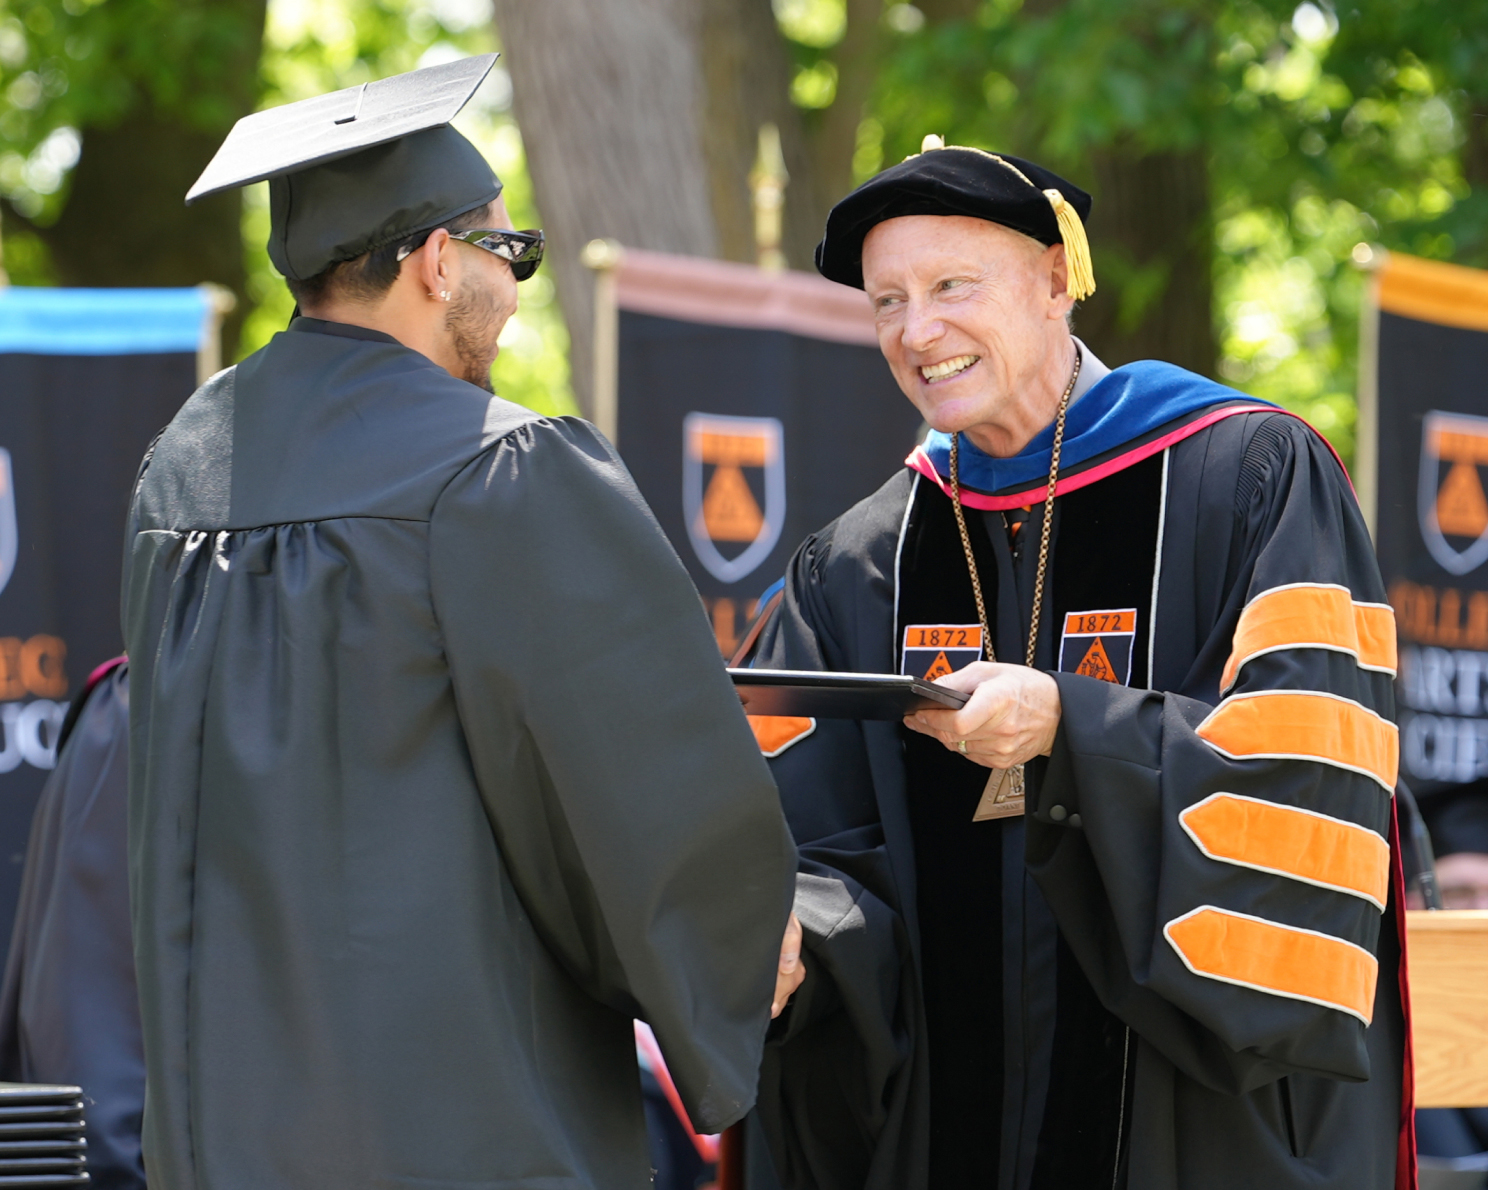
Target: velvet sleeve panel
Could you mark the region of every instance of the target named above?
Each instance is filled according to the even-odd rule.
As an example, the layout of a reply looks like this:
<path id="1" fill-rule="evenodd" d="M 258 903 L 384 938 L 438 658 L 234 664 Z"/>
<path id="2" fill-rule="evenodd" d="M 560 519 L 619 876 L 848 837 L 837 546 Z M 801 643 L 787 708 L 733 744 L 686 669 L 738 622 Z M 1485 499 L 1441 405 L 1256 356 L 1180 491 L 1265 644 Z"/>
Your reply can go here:
<path id="1" fill-rule="evenodd" d="M 1060 733 L 1029 812 L 1028 865 L 1102 1000 L 1188 1075 L 1215 1089 L 1238 1093 L 1295 1071 L 1357 1081 L 1371 1074 L 1364 1036 L 1379 981 L 1394 979 L 1377 966 L 1395 759 L 1391 680 L 1374 648 L 1348 637 L 1349 626 L 1380 628 L 1384 594 L 1368 537 L 1343 470 L 1323 442 L 1293 418 L 1257 417 L 1230 492 L 1207 492 L 1230 536 L 1183 559 L 1191 569 L 1172 589 L 1213 592 L 1216 605 L 1184 689 L 1203 697 L 1126 688 L 1071 674 L 1056 674 L 1064 706 Z M 1169 507 L 1193 496 L 1173 490 Z M 1163 633 L 1163 591 L 1155 632 Z"/>

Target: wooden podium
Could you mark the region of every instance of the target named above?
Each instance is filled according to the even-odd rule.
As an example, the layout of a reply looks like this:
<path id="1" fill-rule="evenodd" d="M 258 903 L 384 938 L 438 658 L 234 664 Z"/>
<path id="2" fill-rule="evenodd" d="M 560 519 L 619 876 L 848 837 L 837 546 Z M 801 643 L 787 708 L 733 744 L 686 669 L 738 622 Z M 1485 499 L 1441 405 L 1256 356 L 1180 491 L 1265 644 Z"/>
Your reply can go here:
<path id="1" fill-rule="evenodd" d="M 1409 978 L 1413 1027 L 1416 1105 L 1420 1107 L 1488 1107 L 1488 911 L 1411 911 L 1407 913 Z"/>

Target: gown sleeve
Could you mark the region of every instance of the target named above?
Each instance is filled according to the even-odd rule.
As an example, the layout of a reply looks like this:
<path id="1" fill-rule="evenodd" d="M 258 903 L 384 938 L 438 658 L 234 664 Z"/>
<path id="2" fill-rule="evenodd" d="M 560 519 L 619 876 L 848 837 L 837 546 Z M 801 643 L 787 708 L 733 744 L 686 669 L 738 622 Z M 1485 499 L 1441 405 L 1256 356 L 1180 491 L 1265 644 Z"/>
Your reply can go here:
<path id="1" fill-rule="evenodd" d="M 800 855 L 794 906 L 803 926 L 807 978 L 771 1034 L 761 1078 L 761 1113 L 781 1184 L 835 1190 L 862 1187 L 879 1152 L 896 1150 L 883 1129 L 904 1115 L 896 1106 L 909 1092 L 916 978 L 904 907 L 888 853 L 874 783 L 902 770 L 896 724 L 805 719 L 791 732 L 789 720 L 761 745 L 779 750 L 770 762 Z M 757 667 L 839 671 L 857 669 L 857 625 L 840 621 L 857 607 L 848 590 L 863 581 L 861 561 L 848 546 L 841 563 L 833 563 L 841 522 L 806 540 L 789 565 L 783 602 L 761 636 Z"/>
<path id="2" fill-rule="evenodd" d="M 1296 1071 L 1352 1081 L 1370 1077 L 1365 1032 L 1374 1014 L 1381 973 L 1377 959 L 1390 870 L 1389 831 L 1398 755 L 1391 680 L 1395 669 L 1395 631 L 1368 535 L 1344 473 L 1324 443 L 1297 420 L 1274 414 L 1255 435 L 1240 471 L 1230 555 L 1193 557 L 1194 572 L 1229 572 L 1228 601 L 1198 655 L 1195 671 L 1214 674 L 1187 686 L 1207 697 L 1135 690 L 1073 674 L 1055 674 L 1063 702 L 1062 726 L 1029 808 L 1027 864 L 1101 1000 L 1185 1073 L 1213 1089 L 1237 1094 Z"/>
<path id="3" fill-rule="evenodd" d="M 795 854 L 766 764 L 757 750 L 692 584 L 611 447 L 587 423 L 567 420 L 530 422 L 501 437 L 451 481 L 434 508 L 430 529 L 433 596 L 473 766 L 506 867 L 539 935 L 586 992 L 612 1008 L 652 1025 L 696 1128 L 713 1133 L 739 1119 L 752 1104 L 794 874 Z"/>

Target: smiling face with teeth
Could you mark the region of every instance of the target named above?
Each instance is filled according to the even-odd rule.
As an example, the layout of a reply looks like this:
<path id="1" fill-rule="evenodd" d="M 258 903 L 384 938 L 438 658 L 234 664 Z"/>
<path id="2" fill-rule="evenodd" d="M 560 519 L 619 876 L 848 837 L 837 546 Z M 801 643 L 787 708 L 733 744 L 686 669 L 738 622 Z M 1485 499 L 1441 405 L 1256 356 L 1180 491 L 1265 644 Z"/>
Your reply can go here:
<path id="1" fill-rule="evenodd" d="M 1001 458 L 1015 454 L 1053 419 L 1074 365 L 1075 347 L 1066 319 L 1074 303 L 1068 295 L 1063 245 L 1049 246 L 991 222 L 967 216 L 914 215 L 886 220 L 873 228 L 864 241 L 862 258 L 865 287 L 874 309 L 880 347 L 901 388 L 933 428 L 947 433 L 964 431 L 979 449 Z"/>

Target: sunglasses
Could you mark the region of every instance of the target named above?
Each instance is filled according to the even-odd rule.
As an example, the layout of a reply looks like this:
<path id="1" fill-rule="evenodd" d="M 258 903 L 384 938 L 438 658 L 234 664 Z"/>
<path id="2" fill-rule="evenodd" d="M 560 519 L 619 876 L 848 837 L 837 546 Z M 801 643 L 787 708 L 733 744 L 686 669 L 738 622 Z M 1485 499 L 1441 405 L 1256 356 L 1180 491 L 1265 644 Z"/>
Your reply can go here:
<path id="1" fill-rule="evenodd" d="M 504 229 L 477 228 L 458 232 L 450 232 L 450 238 L 462 241 L 489 252 L 507 261 L 517 282 L 525 281 L 534 275 L 542 261 L 545 247 L 544 233 L 540 230 L 517 231 Z M 432 231 L 400 247 L 396 259 L 401 262 L 425 243 Z"/>

